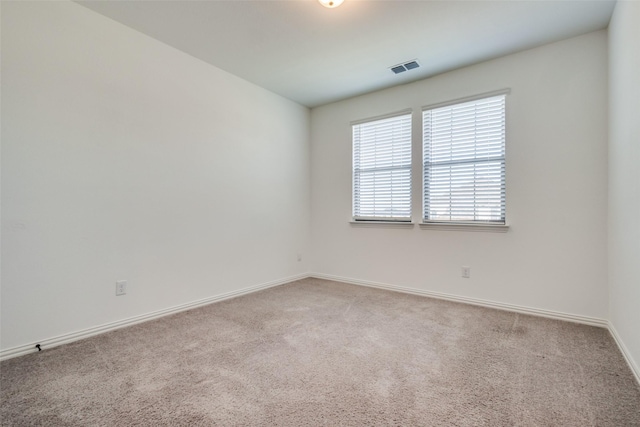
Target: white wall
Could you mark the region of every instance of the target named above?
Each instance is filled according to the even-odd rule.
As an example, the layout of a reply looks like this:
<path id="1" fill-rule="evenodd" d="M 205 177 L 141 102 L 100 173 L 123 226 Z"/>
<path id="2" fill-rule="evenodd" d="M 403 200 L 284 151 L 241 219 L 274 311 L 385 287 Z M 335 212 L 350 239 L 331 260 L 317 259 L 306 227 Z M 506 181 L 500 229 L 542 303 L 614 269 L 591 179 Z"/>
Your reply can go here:
<path id="1" fill-rule="evenodd" d="M 610 311 L 612 324 L 627 348 L 628 354 L 636 365 L 636 372 L 640 374 L 640 334 L 638 330 L 640 323 L 640 280 L 637 275 L 640 261 L 640 2 L 630 1 L 618 1 L 609 28 L 609 79 L 610 101 L 609 124 L 609 214 L 608 222 L 609 240 L 609 265 Z"/>
<path id="2" fill-rule="evenodd" d="M 1 350 L 310 271 L 358 280 L 365 280 L 608 319 L 607 262 L 607 33 L 602 31 L 501 58 L 424 80 L 313 109 L 310 119 L 308 110 L 70 2 L 2 2 L 2 225 Z M 416 113 L 414 136 L 420 139 L 419 110 L 425 105 L 503 88 L 512 88 L 507 100 L 507 214 L 511 229 L 506 234 L 495 233 L 351 227 L 351 154 L 350 121 L 412 107 Z M 632 306 L 639 296 L 631 284 L 628 259 L 638 259 L 631 222 L 618 230 L 618 221 L 610 221 L 609 231 L 625 235 L 611 240 L 608 248 L 625 259 L 612 267 L 611 309 L 614 323 L 638 359 L 640 344 L 630 325 L 639 323 Z M 623 111 L 637 98 L 623 92 L 639 87 L 627 54 L 638 45 L 623 45 L 638 35 L 629 17 L 617 19 L 612 42 L 612 72 L 625 74 L 613 102 Z M 629 120 L 610 130 L 620 143 L 611 145 L 611 168 L 620 163 L 620 178 L 638 173 L 628 167 L 636 150 L 623 135 L 636 122 Z M 420 144 L 414 149 L 414 220 L 420 221 Z M 614 197 L 609 214 L 625 216 L 639 201 Z M 115 279 L 129 279 L 129 295 L 114 297 Z M 632 191 L 628 182 L 611 175 L 613 191 Z M 459 278 L 462 264 L 472 266 L 472 279 Z M 312 163 L 309 158 L 309 126 L 311 130 Z"/>
<path id="3" fill-rule="evenodd" d="M 382 283 L 598 318 L 608 318 L 606 216 L 607 210 L 607 32 L 600 31 L 454 71 L 425 80 L 312 109 L 312 221 L 313 271 L 327 275 Z M 512 228 L 506 233 L 422 230 L 417 226 L 411 229 L 355 227 L 349 224 L 351 213 L 351 121 L 371 117 L 412 107 L 414 112 L 414 134 L 413 217 L 417 223 L 421 217 L 420 114 L 421 106 L 510 87 L 513 92 L 507 98 L 507 219 Z M 460 268 L 463 264 L 471 267 L 471 279 L 460 278 Z"/>
<path id="4" fill-rule="evenodd" d="M 70 2 L 2 2 L 2 226 L 1 349 L 9 348 L 252 286 L 305 273 L 309 247 L 309 110 Z M 115 280 L 129 279 L 129 295 L 115 297 Z M 298 263 L 296 253 L 301 252 L 306 259 Z"/>

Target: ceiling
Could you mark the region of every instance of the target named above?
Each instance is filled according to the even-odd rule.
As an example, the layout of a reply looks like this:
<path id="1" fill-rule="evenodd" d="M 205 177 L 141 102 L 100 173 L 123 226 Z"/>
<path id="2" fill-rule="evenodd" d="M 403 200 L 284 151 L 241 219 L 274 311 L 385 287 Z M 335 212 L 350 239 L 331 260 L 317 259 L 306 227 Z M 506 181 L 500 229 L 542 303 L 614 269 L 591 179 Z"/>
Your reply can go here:
<path id="1" fill-rule="evenodd" d="M 312 107 L 376 90 L 410 82 L 507 54 L 608 27 L 616 0 L 502 0 L 498 1 L 482 0 L 465 1 L 443 0 L 390 0 L 386 1 L 346 0 L 339 8 L 327 9 L 314 0 L 204 0 L 198 1 L 176 0 L 139 0 L 77 1 L 82 5 L 237 76 L 306 106 Z M 388 67 L 415 59 L 421 64 L 420 68 L 395 75 Z"/>

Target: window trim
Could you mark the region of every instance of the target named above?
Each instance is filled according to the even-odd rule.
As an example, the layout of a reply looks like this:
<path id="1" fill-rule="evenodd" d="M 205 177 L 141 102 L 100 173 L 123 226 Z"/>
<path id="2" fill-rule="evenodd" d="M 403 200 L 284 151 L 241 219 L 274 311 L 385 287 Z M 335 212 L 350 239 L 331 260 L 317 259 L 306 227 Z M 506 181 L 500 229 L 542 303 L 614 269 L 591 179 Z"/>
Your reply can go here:
<path id="1" fill-rule="evenodd" d="M 413 179 L 414 161 L 413 157 L 414 137 L 413 132 L 414 108 L 407 108 L 390 113 L 356 120 L 350 122 L 351 135 L 351 166 L 352 172 L 351 188 L 352 192 L 351 203 L 351 219 L 350 223 L 354 226 L 367 224 L 376 226 L 394 226 L 403 225 L 413 227 Z M 354 166 L 354 162 L 355 158 L 353 132 L 354 126 L 383 120 L 409 115 L 409 122 L 411 127 L 409 147 L 411 155 L 411 161 L 409 164 L 409 183 L 410 187 L 409 196 L 409 218 L 379 217 L 355 216 L 356 195 L 355 192 L 355 182 L 356 170 Z"/>
<path id="2" fill-rule="evenodd" d="M 369 220 L 354 220 L 352 219 L 349 223 L 351 227 L 355 227 L 357 228 L 361 227 L 368 228 L 395 228 L 393 229 L 402 228 L 413 228 L 415 225 L 415 223 L 411 221 L 391 221 Z"/>
<path id="3" fill-rule="evenodd" d="M 349 124 L 350 127 L 354 127 L 353 126 L 375 121 L 382 120 L 413 113 L 413 108 L 408 108 L 399 110 L 386 114 L 375 116 L 365 118 L 352 121 Z"/>
<path id="4" fill-rule="evenodd" d="M 476 232 L 478 231 L 503 233 L 509 231 L 510 225 L 505 223 L 505 224 L 476 223 L 454 222 L 430 221 L 424 222 L 419 223 L 420 229 L 427 230 L 458 231 L 472 231 Z"/>
<path id="5" fill-rule="evenodd" d="M 479 100 L 502 95 L 505 97 L 511 93 L 511 88 L 506 88 L 498 90 L 491 91 L 469 96 L 427 105 L 421 108 L 421 158 L 422 180 L 421 186 L 422 198 L 421 203 L 422 207 L 421 220 L 419 223 L 420 229 L 443 230 L 466 231 L 479 231 L 506 232 L 510 229 L 506 209 L 506 198 L 504 207 L 505 209 L 504 222 L 476 221 L 457 221 L 435 220 L 425 220 L 426 214 L 424 210 L 425 202 L 424 196 L 425 192 L 425 187 L 424 172 L 425 168 L 424 155 L 424 112 L 430 110 Z M 504 162 L 505 166 L 504 177 L 504 181 L 506 186 L 506 168 L 507 156 L 505 147 Z M 505 129 L 506 125 L 506 101 L 505 103 Z"/>
<path id="6" fill-rule="evenodd" d="M 502 95 L 510 95 L 512 89 L 508 88 L 504 88 L 499 90 L 491 91 L 469 96 L 432 104 L 424 106 L 421 109 L 422 112 L 433 109 L 438 108 L 445 107 L 457 104 L 474 101 L 485 98 Z"/>

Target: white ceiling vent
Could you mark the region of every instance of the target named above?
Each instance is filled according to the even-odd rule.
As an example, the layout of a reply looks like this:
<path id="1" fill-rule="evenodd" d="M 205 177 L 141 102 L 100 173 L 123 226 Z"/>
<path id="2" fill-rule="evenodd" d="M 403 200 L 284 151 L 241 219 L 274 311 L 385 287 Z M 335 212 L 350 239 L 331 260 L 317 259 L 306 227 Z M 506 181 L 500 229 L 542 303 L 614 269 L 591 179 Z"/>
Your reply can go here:
<path id="1" fill-rule="evenodd" d="M 420 66 L 417 60 L 413 60 L 407 62 L 390 67 L 390 70 L 396 74 L 397 74 L 417 68 Z"/>

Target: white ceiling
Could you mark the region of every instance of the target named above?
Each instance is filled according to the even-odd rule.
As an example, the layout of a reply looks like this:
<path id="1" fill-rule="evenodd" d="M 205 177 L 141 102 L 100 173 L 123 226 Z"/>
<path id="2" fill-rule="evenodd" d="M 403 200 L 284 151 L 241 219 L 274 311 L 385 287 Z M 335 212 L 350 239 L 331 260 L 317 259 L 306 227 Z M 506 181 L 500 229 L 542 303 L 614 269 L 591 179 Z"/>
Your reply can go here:
<path id="1" fill-rule="evenodd" d="M 174 1 L 159 0 L 121 0 L 99 1 L 91 0 L 78 3 L 220 68 L 299 103 L 311 107 L 380 89 L 421 79 L 464 66 L 607 27 L 616 0 L 512 0 L 490 1 L 418 0 L 390 0 L 386 1 L 346 0 L 339 8 L 327 9 L 314 0 L 228 0 Z M 422 67 L 397 75 L 392 73 L 388 67 L 417 58 Z"/>

